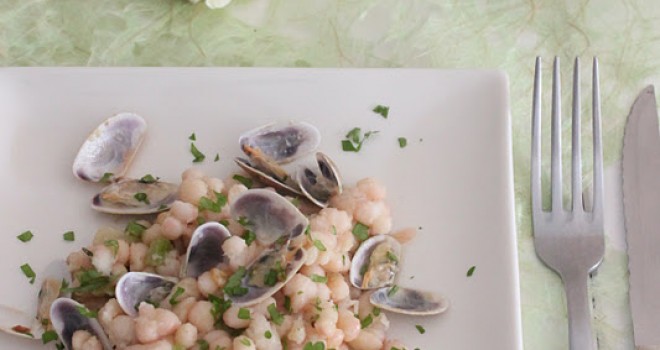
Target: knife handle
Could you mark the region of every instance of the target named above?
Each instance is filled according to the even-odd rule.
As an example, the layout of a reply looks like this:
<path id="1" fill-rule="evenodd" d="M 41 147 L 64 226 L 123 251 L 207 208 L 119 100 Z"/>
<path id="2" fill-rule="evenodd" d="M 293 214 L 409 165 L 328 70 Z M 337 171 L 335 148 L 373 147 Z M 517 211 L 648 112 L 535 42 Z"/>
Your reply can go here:
<path id="1" fill-rule="evenodd" d="M 588 279 L 588 273 L 584 272 L 578 272 L 563 277 L 567 301 L 569 328 L 569 341 L 571 350 L 596 350 L 594 338 L 591 325 L 591 304 L 589 301 L 587 285 Z"/>

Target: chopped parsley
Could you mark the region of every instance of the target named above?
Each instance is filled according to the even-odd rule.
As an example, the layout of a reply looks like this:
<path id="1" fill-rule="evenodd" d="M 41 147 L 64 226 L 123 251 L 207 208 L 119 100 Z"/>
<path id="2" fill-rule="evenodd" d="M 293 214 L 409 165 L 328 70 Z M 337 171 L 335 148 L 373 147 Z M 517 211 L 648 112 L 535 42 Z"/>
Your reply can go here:
<path id="1" fill-rule="evenodd" d="M 179 302 L 178 298 L 185 292 L 185 289 L 183 287 L 177 286 L 177 287 L 173 295 L 170 297 L 169 302 L 172 306 L 174 306 L 178 304 Z"/>
<path id="2" fill-rule="evenodd" d="M 471 266 L 467 272 L 467 277 L 471 277 L 473 275 L 476 268 L 476 266 Z"/>
<path id="3" fill-rule="evenodd" d="M 326 276 L 321 276 L 316 274 L 312 274 L 311 276 L 311 280 L 314 282 L 319 283 L 327 283 L 328 279 Z"/>
<path id="4" fill-rule="evenodd" d="M 75 240 L 75 233 L 72 231 L 68 231 L 63 234 L 63 239 L 66 241 L 70 241 L 70 242 Z"/>
<path id="5" fill-rule="evenodd" d="M 246 273 L 246 268 L 241 266 L 229 277 L 223 289 L 225 294 L 236 297 L 245 295 L 248 291 L 248 289 L 242 286 L 242 280 Z"/>
<path id="6" fill-rule="evenodd" d="M 154 240 L 149 247 L 146 258 L 147 265 L 155 267 L 162 265 L 164 263 L 166 254 L 174 249 L 172 242 L 164 238 L 159 238 Z"/>
<path id="7" fill-rule="evenodd" d="M 135 221 L 129 221 L 124 231 L 130 238 L 136 241 L 140 241 L 144 232 L 146 229 L 146 227 L 140 224 Z"/>
<path id="8" fill-rule="evenodd" d="M 286 271 L 282 266 L 281 261 L 277 261 L 274 266 L 274 268 L 270 269 L 264 278 L 264 284 L 271 287 L 275 285 L 279 281 L 284 281 L 286 278 Z"/>
<path id="9" fill-rule="evenodd" d="M 282 314 L 276 309 L 276 307 L 275 303 L 270 303 L 272 304 L 268 305 L 267 310 L 270 316 L 272 321 L 278 326 L 282 324 L 284 319 Z"/>
<path id="10" fill-rule="evenodd" d="M 137 201 L 146 203 L 148 206 L 150 203 L 150 202 L 146 193 L 142 192 L 139 192 L 135 194 L 134 197 Z"/>
<path id="11" fill-rule="evenodd" d="M 51 330 L 44 332 L 42 335 L 42 343 L 45 344 L 58 339 L 58 337 L 57 333 L 53 330 Z"/>
<path id="12" fill-rule="evenodd" d="M 114 174 L 109 172 L 105 172 L 102 177 L 99 181 L 101 183 L 109 183 L 112 181 Z"/>
<path id="13" fill-rule="evenodd" d="M 393 285 L 387 292 L 387 296 L 390 297 L 391 297 L 398 292 L 399 288 L 397 285 Z"/>
<path id="14" fill-rule="evenodd" d="M 377 114 L 381 115 L 382 117 L 386 119 L 388 118 L 389 110 L 389 106 L 379 105 L 375 106 L 372 111 Z"/>
<path id="15" fill-rule="evenodd" d="M 322 341 L 318 341 L 314 343 L 311 342 L 307 342 L 304 347 L 303 350 L 325 350 L 325 345 Z"/>
<path id="16" fill-rule="evenodd" d="M 399 261 L 398 257 L 391 251 L 388 250 L 386 254 L 387 257 L 391 262 L 398 263 Z"/>
<path id="17" fill-rule="evenodd" d="M 270 339 L 272 338 L 272 334 L 271 332 L 267 330 L 266 332 L 265 330 L 264 336 L 266 339 Z"/>
<path id="18" fill-rule="evenodd" d="M 96 318 L 98 314 L 96 311 L 89 310 L 89 309 L 84 306 L 76 306 L 77 311 L 83 316 L 89 318 Z"/>
<path id="19" fill-rule="evenodd" d="M 246 245 L 249 246 L 256 240 L 256 234 L 252 231 L 247 229 L 242 237 L 245 241 Z"/>
<path id="20" fill-rule="evenodd" d="M 240 340 L 240 341 L 243 345 L 248 346 L 252 345 L 251 344 L 251 342 L 249 338 L 245 337 Z"/>
<path id="21" fill-rule="evenodd" d="M 62 289 L 62 293 L 77 292 L 91 292 L 103 289 L 111 285 L 111 281 L 110 277 L 102 274 L 94 268 L 88 269 L 83 269 L 76 273 L 75 279 L 79 282 L 78 287 L 72 287 L 70 288 L 63 283 Z"/>
<path id="22" fill-rule="evenodd" d="M 226 227 L 229 226 L 229 221 L 226 219 L 222 219 L 224 220 L 220 220 L 219 223 Z"/>
<path id="23" fill-rule="evenodd" d="M 104 243 L 104 245 L 112 250 L 114 255 L 116 255 L 118 251 L 119 247 L 119 244 L 117 240 L 106 240 Z"/>
<path id="24" fill-rule="evenodd" d="M 21 264 L 20 268 L 24 275 L 30 280 L 30 284 L 34 284 L 36 278 L 36 274 L 28 263 L 26 263 L 22 265 Z"/>
<path id="25" fill-rule="evenodd" d="M 370 314 L 360 321 L 361 325 L 361 329 L 364 329 L 368 327 L 372 324 L 373 320 L 373 318 L 371 314 Z"/>
<path id="26" fill-rule="evenodd" d="M 197 163 L 201 162 L 205 159 L 205 155 L 197 149 L 197 148 L 193 142 L 191 142 L 190 147 L 190 151 L 193 156 L 194 156 L 193 163 Z"/>
<path id="27" fill-rule="evenodd" d="M 26 231 L 17 236 L 17 239 L 23 242 L 29 242 L 33 237 L 34 236 L 32 232 L 28 230 L 29 231 Z"/>
<path id="28" fill-rule="evenodd" d="M 219 153 L 216 153 L 216 155 L 214 159 L 214 162 L 218 162 L 220 160 Z"/>
<path id="29" fill-rule="evenodd" d="M 194 132 L 189 136 L 189 138 L 188 139 L 192 141 L 196 141 L 196 136 Z"/>
<path id="30" fill-rule="evenodd" d="M 250 320 L 250 310 L 245 308 L 239 308 L 238 313 L 238 318 L 244 320 Z"/>
<path id="31" fill-rule="evenodd" d="M 359 242 L 361 242 L 367 239 L 369 235 L 369 227 L 359 222 L 357 222 L 353 228 L 352 231 L 353 235 L 356 237 Z"/>
<path id="32" fill-rule="evenodd" d="M 65 294 L 64 290 L 68 289 L 69 283 L 66 279 L 63 278 L 61 282 L 60 290 L 60 294 Z"/>
<path id="33" fill-rule="evenodd" d="M 206 210 L 216 213 L 220 213 L 223 207 L 227 204 L 228 198 L 224 194 L 214 191 L 215 196 L 217 200 L 214 201 L 207 197 L 201 197 L 198 206 L 199 209 Z"/>
<path id="34" fill-rule="evenodd" d="M 209 293 L 208 297 L 208 301 L 212 303 L 212 307 L 211 312 L 212 315 L 216 321 L 216 323 L 224 322 L 222 318 L 225 311 L 226 311 L 230 308 L 232 303 L 231 300 L 226 300 L 222 299 L 215 295 Z"/>
<path id="35" fill-rule="evenodd" d="M 342 150 L 348 152 L 359 152 L 363 145 L 363 143 L 373 135 L 379 132 L 377 131 L 368 131 L 362 134 L 361 128 L 355 127 L 346 134 L 345 139 L 341 141 L 342 146 Z"/>
<path id="36" fill-rule="evenodd" d="M 201 350 L 209 350 L 209 346 L 210 346 L 208 342 L 207 341 L 203 339 L 199 339 L 198 341 L 197 339 L 197 344 L 199 345 L 198 349 Z"/>
<path id="37" fill-rule="evenodd" d="M 405 148 L 407 145 L 407 139 L 404 137 L 399 137 L 398 139 L 398 143 L 400 148 Z"/>
<path id="38" fill-rule="evenodd" d="M 148 174 L 140 178 L 139 182 L 142 183 L 147 184 L 151 184 L 156 182 L 161 178 L 157 177 L 154 177 L 150 174 Z"/>
<path id="39" fill-rule="evenodd" d="M 232 178 L 233 179 L 247 187 L 248 189 L 252 188 L 253 184 L 253 180 L 250 178 L 243 176 L 239 174 L 235 174 Z"/>
<path id="40" fill-rule="evenodd" d="M 320 240 L 315 239 L 314 241 L 313 239 L 313 245 L 320 251 L 325 252 L 327 250 L 326 248 Z"/>
<path id="41" fill-rule="evenodd" d="M 420 325 L 415 325 L 415 327 L 418 331 L 420 334 L 424 334 L 426 331 L 424 327 Z"/>
<path id="42" fill-rule="evenodd" d="M 284 301 L 284 305 L 283 305 L 285 310 L 290 313 L 292 312 L 291 302 L 291 298 L 289 296 L 285 296 Z"/>
<path id="43" fill-rule="evenodd" d="M 374 307 L 372 312 L 374 316 L 378 317 L 380 315 L 381 311 L 382 310 L 378 307 Z"/>

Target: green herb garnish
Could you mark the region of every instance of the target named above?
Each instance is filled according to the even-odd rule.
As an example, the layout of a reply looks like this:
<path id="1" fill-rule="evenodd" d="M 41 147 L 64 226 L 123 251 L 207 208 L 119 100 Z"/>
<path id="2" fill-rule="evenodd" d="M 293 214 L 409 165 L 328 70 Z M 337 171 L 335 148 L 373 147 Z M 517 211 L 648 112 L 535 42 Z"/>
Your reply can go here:
<path id="1" fill-rule="evenodd" d="M 150 202 L 146 193 L 142 192 L 139 192 L 134 195 L 134 197 L 135 199 L 140 202 L 143 202 L 148 205 L 150 204 Z"/>
<path id="2" fill-rule="evenodd" d="M 174 293 L 169 300 L 169 303 L 173 306 L 178 304 L 179 302 L 178 298 L 185 292 L 185 289 L 183 287 L 177 286 L 177 287 Z"/>
<path id="3" fill-rule="evenodd" d="M 77 311 L 83 316 L 89 318 L 97 318 L 97 312 L 95 311 L 90 310 L 84 306 L 76 306 Z"/>
<path id="4" fill-rule="evenodd" d="M 371 314 L 370 314 L 360 321 L 361 325 L 361 329 L 364 329 L 371 325 L 373 321 L 373 318 Z"/>
<path id="5" fill-rule="evenodd" d="M 405 148 L 407 145 L 407 139 L 404 137 L 399 137 L 398 139 L 399 147 L 401 148 Z"/>
<path id="6" fill-rule="evenodd" d="M 62 292 L 65 293 L 80 293 L 91 292 L 101 290 L 107 287 L 112 283 L 110 277 L 102 274 L 94 268 L 89 269 L 83 269 L 76 273 L 76 279 L 79 283 L 79 287 L 72 287 L 70 288 L 63 285 Z"/>
<path id="7" fill-rule="evenodd" d="M 266 339 L 270 339 L 272 338 L 272 334 L 271 332 L 267 330 L 266 332 L 265 330 L 264 336 Z"/>
<path id="8" fill-rule="evenodd" d="M 164 238 L 158 238 L 152 242 L 147 253 L 146 260 L 147 265 L 155 267 L 162 265 L 164 263 L 166 254 L 174 248 L 171 241 Z"/>
<path id="9" fill-rule="evenodd" d="M 44 332 L 42 335 L 42 344 L 46 344 L 50 342 L 58 339 L 58 337 L 57 333 L 53 330 L 51 330 Z"/>
<path id="10" fill-rule="evenodd" d="M 356 127 L 351 130 L 346 134 L 345 139 L 341 141 L 343 151 L 350 152 L 359 152 L 362 147 L 364 142 L 368 139 L 374 134 L 378 133 L 378 131 L 369 131 L 363 134 L 360 128 Z"/>
<path id="11" fill-rule="evenodd" d="M 193 156 L 194 156 L 193 163 L 197 163 L 201 162 L 205 159 L 205 155 L 197 149 L 197 148 L 194 143 L 191 142 L 190 147 L 190 151 Z"/>
<path id="12" fill-rule="evenodd" d="M 397 256 L 395 254 L 388 250 L 386 253 L 387 258 L 392 262 L 397 263 L 399 262 L 399 260 Z"/>
<path id="13" fill-rule="evenodd" d="M 467 277 L 471 277 L 473 275 L 476 268 L 476 266 L 472 266 L 472 268 L 471 266 L 467 272 Z"/>
<path id="14" fill-rule="evenodd" d="M 147 174 L 140 179 L 139 182 L 146 184 L 151 184 L 157 182 L 160 178 L 158 177 L 154 178 L 151 174 Z"/>
<path id="15" fill-rule="evenodd" d="M 321 341 L 319 341 L 315 343 L 309 342 L 307 342 L 304 347 L 303 350 L 325 350 L 325 346 L 323 342 Z"/>
<path id="16" fill-rule="evenodd" d="M 390 297 L 397 293 L 399 289 L 400 288 L 396 285 L 394 285 L 388 290 L 387 295 L 389 297 Z"/>
<path id="17" fill-rule="evenodd" d="M 326 276 L 322 276 L 314 274 L 311 275 L 311 279 L 313 282 L 320 283 L 327 283 L 328 279 Z"/>
<path id="18" fill-rule="evenodd" d="M 17 236 L 17 239 L 23 242 L 29 242 L 33 237 L 34 236 L 32 232 L 28 230 L 29 231 L 26 231 Z"/>
<path id="19" fill-rule="evenodd" d="M 215 202 L 207 197 L 201 197 L 198 206 L 199 209 L 203 210 L 207 210 L 216 213 L 220 213 L 222 209 L 227 203 L 228 199 L 224 194 L 218 192 L 214 192 L 216 198 Z"/>
<path id="20" fill-rule="evenodd" d="M 238 174 L 234 174 L 232 178 L 238 182 L 242 184 L 248 188 L 248 189 L 252 188 L 253 184 L 253 180 L 247 177 Z"/>
<path id="21" fill-rule="evenodd" d="M 129 221 L 124 231 L 130 238 L 136 241 L 140 241 L 144 232 L 146 229 L 146 227 L 140 224 L 135 221 Z"/>
<path id="22" fill-rule="evenodd" d="M 249 320 L 250 318 L 250 310 L 245 308 L 239 308 L 238 313 L 238 318 L 244 320 Z"/>
<path id="23" fill-rule="evenodd" d="M 70 242 L 75 240 L 75 233 L 72 231 L 68 231 L 63 234 L 63 239 L 66 241 L 70 241 Z"/>
<path id="24" fill-rule="evenodd" d="M 289 296 L 285 296 L 284 301 L 284 305 L 283 305 L 285 310 L 290 313 L 292 312 L 291 302 L 291 298 Z"/>
<path id="25" fill-rule="evenodd" d="M 353 235 L 356 237 L 359 242 L 361 242 L 367 239 L 369 235 L 369 227 L 359 222 L 357 222 L 353 228 L 352 231 Z"/>
<path id="26" fill-rule="evenodd" d="M 378 317 L 380 315 L 381 311 L 382 310 L 378 307 L 374 307 L 372 313 L 374 316 Z"/>
<path id="27" fill-rule="evenodd" d="M 30 284 L 34 284 L 36 277 L 36 273 L 32 270 L 31 266 L 27 263 L 26 263 L 22 265 L 21 264 L 20 268 L 24 275 L 29 279 L 30 279 Z"/>
<path id="28" fill-rule="evenodd" d="M 198 339 L 197 342 L 198 346 L 199 345 L 198 349 L 201 350 L 209 350 L 209 344 L 206 340 L 202 339 Z"/>
<path id="29" fill-rule="evenodd" d="M 104 243 L 105 246 L 109 248 L 113 251 L 113 255 L 116 255 L 118 251 L 119 247 L 119 244 L 117 240 L 106 240 Z"/>
<path id="30" fill-rule="evenodd" d="M 320 240 L 315 240 L 317 239 L 313 240 L 313 245 L 320 251 L 325 252 L 327 250 L 326 248 Z"/>
<path id="31" fill-rule="evenodd" d="M 381 115 L 382 117 L 386 119 L 388 118 L 389 110 L 389 106 L 377 105 L 372 111 L 377 114 Z"/>
<path id="32" fill-rule="evenodd" d="M 104 173 L 102 177 L 99 181 L 101 183 L 109 183 L 111 182 L 114 175 L 113 173 L 107 172 L 105 173 Z"/>
<path id="33" fill-rule="evenodd" d="M 192 141 L 196 141 L 196 136 L 194 132 L 189 136 L 189 138 L 188 139 Z"/>
<path id="34" fill-rule="evenodd" d="M 251 345 L 251 341 L 246 337 L 240 340 L 241 343 L 246 346 L 250 346 Z"/>
<path id="35" fill-rule="evenodd" d="M 246 245 L 249 246 L 256 240 L 256 234 L 252 231 L 247 229 L 242 237 L 245 241 Z"/>
<path id="36" fill-rule="evenodd" d="M 426 332 L 424 327 L 421 326 L 421 325 L 417 325 L 415 326 L 418 331 L 420 334 L 424 334 Z"/>
<path id="37" fill-rule="evenodd" d="M 248 289 L 242 286 L 242 280 L 246 273 L 246 268 L 241 266 L 229 277 L 223 289 L 225 293 L 230 296 L 242 296 L 248 293 Z"/>
<path id="38" fill-rule="evenodd" d="M 267 307 L 267 310 L 270 316 L 272 321 L 277 325 L 281 325 L 283 322 L 284 318 L 282 314 L 276 309 L 276 305 L 273 303 Z"/>
<path id="39" fill-rule="evenodd" d="M 219 155 L 217 152 L 216 155 L 214 159 L 214 162 L 218 162 L 220 159 Z"/>

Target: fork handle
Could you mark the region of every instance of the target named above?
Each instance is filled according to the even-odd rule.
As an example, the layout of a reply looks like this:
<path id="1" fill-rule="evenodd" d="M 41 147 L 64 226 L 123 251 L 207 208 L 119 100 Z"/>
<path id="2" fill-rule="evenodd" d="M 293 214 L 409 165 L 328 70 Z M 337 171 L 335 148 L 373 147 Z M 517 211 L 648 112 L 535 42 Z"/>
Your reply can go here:
<path id="1" fill-rule="evenodd" d="M 564 282 L 567 300 L 568 317 L 569 325 L 569 341 L 571 350 L 596 350 L 591 324 L 591 304 L 589 301 L 587 285 L 588 279 L 588 273 L 577 273 L 569 276 L 565 276 Z"/>

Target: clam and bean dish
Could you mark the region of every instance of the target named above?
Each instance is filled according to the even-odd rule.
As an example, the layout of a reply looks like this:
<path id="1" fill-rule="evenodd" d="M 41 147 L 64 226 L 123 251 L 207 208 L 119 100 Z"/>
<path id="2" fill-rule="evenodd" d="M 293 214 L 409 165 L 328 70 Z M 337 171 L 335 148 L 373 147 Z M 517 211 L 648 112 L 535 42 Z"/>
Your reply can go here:
<path id="1" fill-rule="evenodd" d="M 338 168 L 328 155 L 318 150 L 321 136 L 318 128 L 303 122 L 275 123 L 249 130 L 238 137 L 238 146 L 245 156 L 234 159 L 237 172 L 216 177 L 193 167 L 182 172 L 180 183 L 169 183 L 149 174 L 139 178 L 124 177 L 147 131 L 147 122 L 136 114 L 122 113 L 105 120 L 86 138 L 73 163 L 73 174 L 81 180 L 100 184 L 98 192 L 91 200 L 92 209 L 110 215 L 124 215 L 129 221 L 124 227 L 99 227 L 91 244 L 66 256 L 66 275 L 46 277 L 39 293 L 37 316 L 3 310 L 2 318 L 14 317 L 15 321 L 3 327 L 5 332 L 55 343 L 59 349 L 76 350 L 283 350 L 414 350 L 400 341 L 388 338 L 389 312 L 428 317 L 446 311 L 449 302 L 434 291 L 415 290 L 399 284 L 398 273 L 405 260 L 402 247 L 416 235 L 416 228 L 394 230 L 385 187 L 374 178 L 365 178 L 354 184 L 344 184 Z M 191 150 L 197 162 L 204 157 L 191 142 Z"/>

